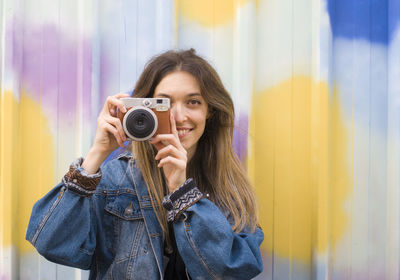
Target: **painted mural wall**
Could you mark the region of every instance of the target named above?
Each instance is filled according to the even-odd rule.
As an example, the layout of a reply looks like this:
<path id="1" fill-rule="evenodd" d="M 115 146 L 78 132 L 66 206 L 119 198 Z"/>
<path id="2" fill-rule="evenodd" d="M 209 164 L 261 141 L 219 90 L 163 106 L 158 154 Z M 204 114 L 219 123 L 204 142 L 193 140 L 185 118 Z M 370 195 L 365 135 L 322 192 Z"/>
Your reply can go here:
<path id="1" fill-rule="evenodd" d="M 263 244 L 264 272 L 256 279 L 400 279 L 400 58 L 400 2 L 395 0 L 131 0 L 68 1 L 63 0 L 2 0 L 0 6 L 1 53 L 0 146 L 0 279 L 87 279 L 88 272 L 53 264 L 40 257 L 24 237 L 32 205 L 59 182 L 74 159 L 87 153 L 94 137 L 97 116 L 106 97 L 115 93 L 131 91 L 147 60 L 154 55 L 171 48 L 194 48 L 214 65 L 234 100 L 236 108 L 235 149 L 246 166 L 258 195 L 261 223 L 266 238 Z"/>

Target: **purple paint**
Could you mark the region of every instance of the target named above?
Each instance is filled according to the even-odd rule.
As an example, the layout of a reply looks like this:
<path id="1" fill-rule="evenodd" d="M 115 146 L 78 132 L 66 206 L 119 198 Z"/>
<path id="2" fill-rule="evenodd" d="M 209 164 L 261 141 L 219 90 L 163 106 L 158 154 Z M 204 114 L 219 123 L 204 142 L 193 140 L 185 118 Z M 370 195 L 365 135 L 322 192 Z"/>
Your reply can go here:
<path id="1" fill-rule="evenodd" d="M 65 117 L 70 117 L 75 115 L 79 85 L 78 84 L 79 67 L 82 67 L 80 81 L 83 94 L 83 104 L 84 108 L 88 108 L 87 116 L 90 116 L 91 92 L 91 74 L 92 56 L 91 41 L 77 35 L 72 39 L 64 34 L 55 25 L 35 25 L 27 23 L 22 24 L 15 20 L 7 32 L 13 32 L 12 36 L 8 35 L 8 38 L 13 38 L 13 67 L 19 79 L 21 88 L 27 92 L 51 112 L 57 113 Z M 79 62 L 79 54 L 81 57 Z"/>
<path id="2" fill-rule="evenodd" d="M 236 118 L 235 122 L 235 126 L 233 138 L 233 146 L 235 151 L 242 162 L 244 163 L 246 159 L 247 155 L 247 149 L 248 127 L 248 115 L 246 114 L 239 114 Z"/>
<path id="3" fill-rule="evenodd" d="M 107 96 L 111 95 L 107 86 L 108 85 L 110 84 L 108 80 L 108 79 L 111 75 L 110 71 L 113 67 L 109 64 L 106 56 L 102 54 L 100 57 L 100 62 L 99 81 L 100 98 L 100 102 L 106 101 Z"/>
<path id="4" fill-rule="evenodd" d="M 115 49 L 115 46 L 110 46 L 110 42 L 104 42 L 105 38 L 100 41 L 101 48 L 100 48 L 99 83 L 99 100 L 100 104 L 104 104 L 105 101 L 108 96 L 117 94 L 120 90 L 120 60 L 119 47 Z M 132 74 L 132 86 L 135 81 Z"/>

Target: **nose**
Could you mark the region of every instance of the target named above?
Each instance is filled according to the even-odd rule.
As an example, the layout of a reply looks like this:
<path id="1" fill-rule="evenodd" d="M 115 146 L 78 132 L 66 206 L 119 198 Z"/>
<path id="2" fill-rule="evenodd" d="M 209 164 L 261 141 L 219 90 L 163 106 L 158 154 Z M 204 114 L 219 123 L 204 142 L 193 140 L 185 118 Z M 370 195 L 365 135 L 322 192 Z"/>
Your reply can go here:
<path id="1" fill-rule="evenodd" d="M 183 105 L 184 104 L 178 103 L 174 103 L 171 108 L 171 112 L 174 116 L 176 123 L 183 123 L 186 119 L 186 111 Z"/>

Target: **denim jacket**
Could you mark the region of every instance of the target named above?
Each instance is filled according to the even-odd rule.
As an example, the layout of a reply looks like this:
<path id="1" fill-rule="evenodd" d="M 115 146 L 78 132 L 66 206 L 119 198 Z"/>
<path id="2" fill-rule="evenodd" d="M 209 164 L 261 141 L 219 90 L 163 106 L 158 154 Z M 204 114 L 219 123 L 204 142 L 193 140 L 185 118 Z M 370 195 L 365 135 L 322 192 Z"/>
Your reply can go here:
<path id="1" fill-rule="evenodd" d="M 71 189 L 65 182 L 60 183 L 34 205 L 25 238 L 47 259 L 53 262 L 83 269 L 90 269 L 90 279 L 163 279 L 164 270 L 168 261 L 164 254 L 164 242 L 162 230 L 154 212 L 145 183 L 130 152 L 125 152 L 117 158 L 108 162 L 101 169 L 101 180 L 89 196 Z M 172 222 L 178 249 L 191 279 L 251 279 L 262 271 L 262 261 L 259 247 L 264 238 L 262 230 L 258 228 L 253 232 L 246 231 L 234 233 L 227 219 L 217 206 L 205 197 L 203 197 L 185 210 L 178 220 Z"/>

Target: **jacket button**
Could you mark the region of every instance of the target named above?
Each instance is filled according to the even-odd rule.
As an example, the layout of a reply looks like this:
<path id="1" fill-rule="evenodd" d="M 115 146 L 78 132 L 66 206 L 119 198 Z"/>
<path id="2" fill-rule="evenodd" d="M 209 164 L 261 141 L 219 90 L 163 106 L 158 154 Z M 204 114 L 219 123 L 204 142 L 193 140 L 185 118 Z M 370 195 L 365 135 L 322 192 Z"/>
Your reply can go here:
<path id="1" fill-rule="evenodd" d="M 131 202 L 129 206 L 126 208 L 125 209 L 124 214 L 125 216 L 129 216 L 132 215 L 133 211 L 133 203 Z"/>
<path id="2" fill-rule="evenodd" d="M 133 209 L 131 207 L 127 207 L 125 210 L 125 215 L 127 216 L 132 215 Z"/>

